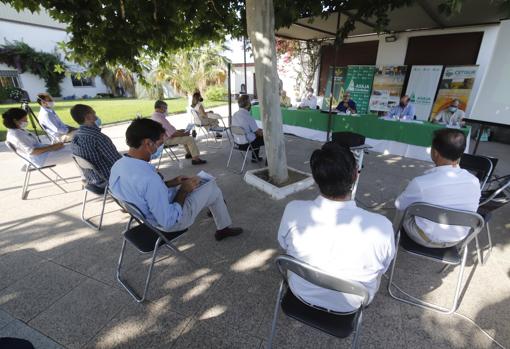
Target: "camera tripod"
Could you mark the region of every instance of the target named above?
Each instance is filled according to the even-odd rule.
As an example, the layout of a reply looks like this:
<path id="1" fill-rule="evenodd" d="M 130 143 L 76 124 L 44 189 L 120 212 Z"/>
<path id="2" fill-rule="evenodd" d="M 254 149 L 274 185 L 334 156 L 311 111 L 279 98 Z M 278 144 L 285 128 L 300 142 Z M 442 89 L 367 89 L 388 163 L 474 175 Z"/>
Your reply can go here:
<path id="1" fill-rule="evenodd" d="M 29 105 L 27 100 L 22 100 L 21 109 L 25 110 L 26 111 L 30 121 L 30 123 L 32 127 L 39 142 L 41 141 L 38 133 L 36 125 L 40 126 L 39 127 L 46 136 L 51 140 L 44 130 L 38 119 L 32 109 Z"/>

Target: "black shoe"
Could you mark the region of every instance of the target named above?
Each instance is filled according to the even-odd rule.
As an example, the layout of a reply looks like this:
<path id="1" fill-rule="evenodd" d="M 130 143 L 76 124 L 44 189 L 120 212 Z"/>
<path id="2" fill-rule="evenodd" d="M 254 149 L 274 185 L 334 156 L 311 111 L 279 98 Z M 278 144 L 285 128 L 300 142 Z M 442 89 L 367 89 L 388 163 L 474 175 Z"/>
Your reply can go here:
<path id="1" fill-rule="evenodd" d="M 222 138 L 222 134 L 220 133 L 216 133 L 216 136 L 214 136 L 218 139 L 221 139 Z"/>
<path id="2" fill-rule="evenodd" d="M 185 159 L 191 159 L 192 157 L 193 156 L 189 153 L 188 152 L 185 156 Z"/>
<path id="3" fill-rule="evenodd" d="M 215 234 L 215 239 L 218 241 L 228 237 L 240 235 L 243 231 L 243 229 L 242 228 L 228 227 L 220 230 L 217 230 Z"/>
<path id="4" fill-rule="evenodd" d="M 197 159 L 199 160 L 193 160 L 191 161 L 192 165 L 199 165 L 207 163 L 207 161 L 202 159 Z"/>
<path id="5" fill-rule="evenodd" d="M 213 216 L 212 212 L 209 210 L 208 209 L 207 216 L 210 218 L 214 217 Z"/>

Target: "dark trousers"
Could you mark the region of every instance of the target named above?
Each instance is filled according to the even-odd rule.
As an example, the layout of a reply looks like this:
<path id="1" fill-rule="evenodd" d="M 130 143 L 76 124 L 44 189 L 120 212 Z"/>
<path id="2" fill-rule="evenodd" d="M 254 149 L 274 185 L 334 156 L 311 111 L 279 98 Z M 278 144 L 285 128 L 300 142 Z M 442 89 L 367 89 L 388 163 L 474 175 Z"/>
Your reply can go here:
<path id="1" fill-rule="evenodd" d="M 252 142 L 251 143 L 252 148 L 254 149 L 252 154 L 252 158 L 259 158 L 259 153 L 260 147 L 264 145 L 264 141 L 263 137 L 257 136 L 255 140 Z"/>

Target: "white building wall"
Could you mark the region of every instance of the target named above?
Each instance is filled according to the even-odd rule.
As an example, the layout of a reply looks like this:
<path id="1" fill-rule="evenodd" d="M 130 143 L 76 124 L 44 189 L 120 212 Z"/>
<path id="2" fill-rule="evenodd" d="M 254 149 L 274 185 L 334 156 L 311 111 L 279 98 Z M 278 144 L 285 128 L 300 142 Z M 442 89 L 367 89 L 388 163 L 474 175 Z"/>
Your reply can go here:
<path id="1" fill-rule="evenodd" d="M 35 50 L 51 53 L 56 52 L 58 42 L 66 41 L 68 37 L 63 25 L 54 21 L 43 12 L 40 14 L 32 14 L 25 11 L 19 14 L 6 5 L 0 4 L 0 44 L 4 44 L 8 42 L 21 41 L 27 44 Z M 62 97 L 74 95 L 79 99 L 85 94 L 92 97 L 99 93 L 109 92 L 107 88 L 99 77 L 95 77 L 95 86 L 87 87 L 73 87 L 71 78 L 66 76 L 60 85 Z M 30 73 L 24 73 L 19 75 L 23 87 L 29 94 L 31 100 L 35 100 L 36 93 L 46 92 L 45 82 L 37 76 Z M 15 70 L 15 68 L 0 63 L 0 69 L 5 70 Z M 37 24 L 21 23 L 16 22 L 16 18 L 23 21 L 30 21 Z"/>
<path id="2" fill-rule="evenodd" d="M 244 74 L 244 67 L 239 67 L 235 66 L 237 67 L 232 67 L 231 74 L 231 90 L 232 94 L 238 94 L 241 89 L 241 84 L 245 83 Z M 246 66 L 247 93 L 253 96 L 254 92 L 254 73 L 255 71 L 253 66 Z"/>

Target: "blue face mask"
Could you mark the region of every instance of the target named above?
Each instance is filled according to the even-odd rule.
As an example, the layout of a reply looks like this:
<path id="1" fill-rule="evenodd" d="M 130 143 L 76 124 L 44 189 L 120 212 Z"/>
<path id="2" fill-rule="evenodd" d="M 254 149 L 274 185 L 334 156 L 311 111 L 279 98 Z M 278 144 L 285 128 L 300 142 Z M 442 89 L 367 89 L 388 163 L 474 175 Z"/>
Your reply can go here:
<path id="1" fill-rule="evenodd" d="M 449 111 L 453 113 L 457 111 L 458 109 L 458 108 L 454 106 L 450 106 L 449 109 Z"/>
<path id="2" fill-rule="evenodd" d="M 160 145 L 155 152 L 151 154 L 150 160 L 159 159 L 163 151 L 164 144 Z"/>
<path id="3" fill-rule="evenodd" d="M 99 116 L 96 116 L 96 118 L 95 123 L 98 128 L 100 128 L 102 124 L 102 122 Z"/>

